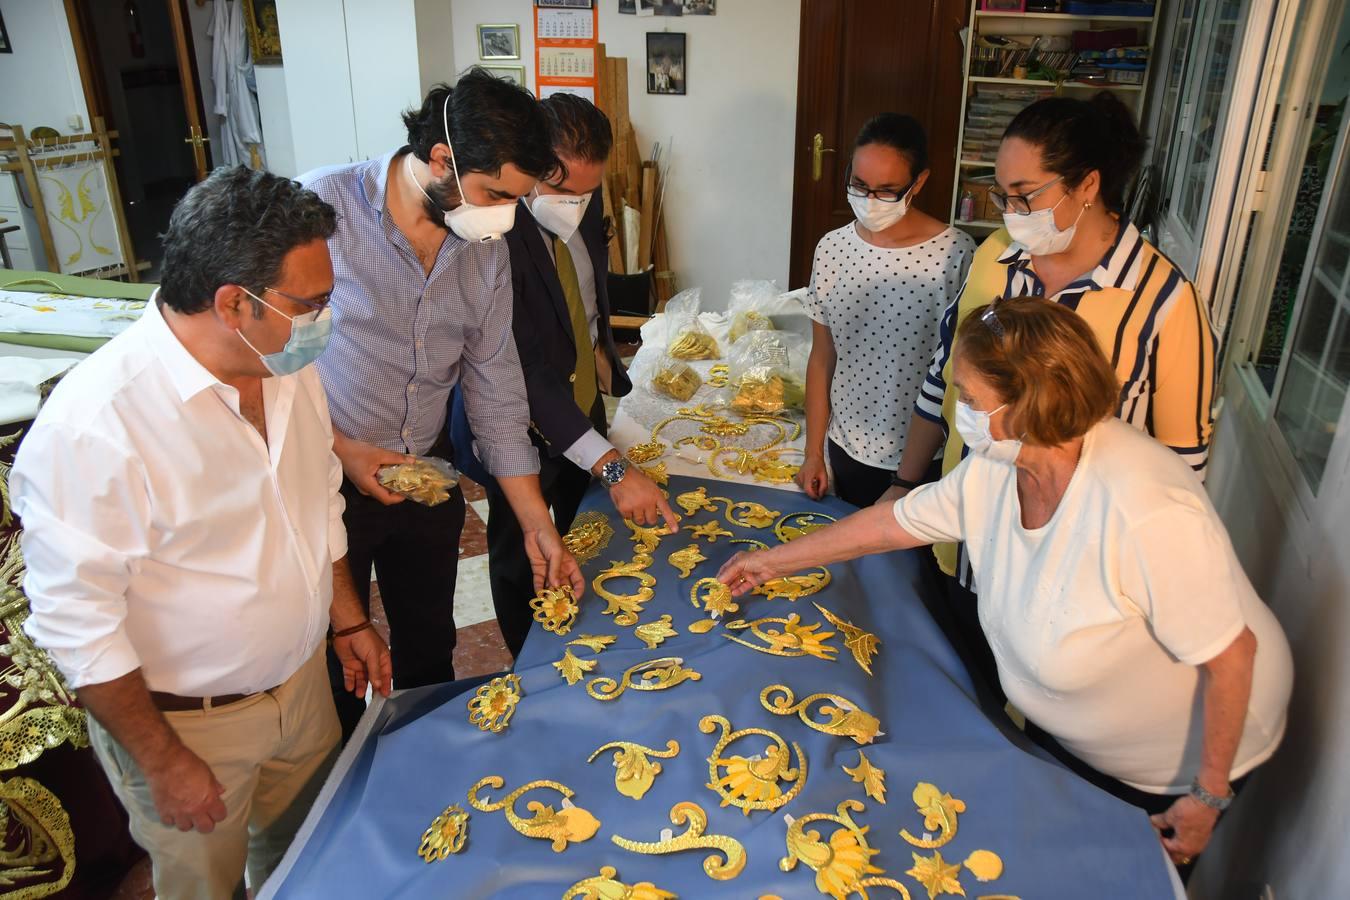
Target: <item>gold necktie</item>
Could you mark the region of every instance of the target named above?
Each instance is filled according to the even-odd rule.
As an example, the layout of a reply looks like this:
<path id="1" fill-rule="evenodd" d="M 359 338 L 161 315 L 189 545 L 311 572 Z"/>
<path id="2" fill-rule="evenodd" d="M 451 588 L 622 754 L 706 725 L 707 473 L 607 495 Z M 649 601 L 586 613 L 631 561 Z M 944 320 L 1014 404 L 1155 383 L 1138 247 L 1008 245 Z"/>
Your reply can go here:
<path id="1" fill-rule="evenodd" d="M 575 400 L 580 410 L 589 415 L 598 393 L 594 349 L 590 339 L 588 315 L 581 295 L 577 273 L 566 242 L 554 237 L 555 261 L 557 272 L 565 297 L 573 332 L 576 355 L 576 363 L 572 380 Z"/>

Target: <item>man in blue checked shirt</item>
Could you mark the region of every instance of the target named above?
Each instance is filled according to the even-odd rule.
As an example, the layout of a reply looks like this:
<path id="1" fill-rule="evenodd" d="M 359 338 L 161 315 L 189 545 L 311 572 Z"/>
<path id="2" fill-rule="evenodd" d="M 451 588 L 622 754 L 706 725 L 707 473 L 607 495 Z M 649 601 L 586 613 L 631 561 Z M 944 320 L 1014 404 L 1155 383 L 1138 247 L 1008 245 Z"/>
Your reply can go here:
<path id="1" fill-rule="evenodd" d="M 338 210 L 338 229 L 330 243 L 335 275 L 332 339 L 317 365 L 331 408 L 336 452 L 343 465 L 350 566 L 364 602 L 369 603 L 369 579 L 361 576 L 373 563 L 390 628 L 394 686 L 405 688 L 453 680 L 453 598 L 465 502 L 458 487 L 446 503 L 429 508 L 387 491 L 375 479 L 379 467 L 423 455 L 451 458 L 446 422 L 450 390 L 460 384 L 481 460 L 497 481 L 521 525 L 535 589 L 569 583 L 579 597 L 585 586 L 575 559 L 564 549 L 539 487 L 539 457 L 530 439 L 527 397 L 512 329 L 512 285 L 508 249 L 501 236 L 512 227 L 517 200 L 558 167 L 543 114 L 528 91 L 473 69 L 452 88 L 435 85 L 419 108 L 404 113 L 409 145 L 374 160 L 313 171 L 299 180 Z M 363 707 L 348 696 L 337 701 L 345 732 L 349 736 Z"/>

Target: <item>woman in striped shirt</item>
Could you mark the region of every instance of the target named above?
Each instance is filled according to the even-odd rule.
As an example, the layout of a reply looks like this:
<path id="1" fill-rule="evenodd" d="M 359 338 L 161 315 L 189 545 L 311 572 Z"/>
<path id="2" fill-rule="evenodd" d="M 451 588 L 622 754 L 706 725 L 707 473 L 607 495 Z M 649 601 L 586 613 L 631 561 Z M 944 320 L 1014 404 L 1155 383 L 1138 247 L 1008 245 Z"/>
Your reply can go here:
<path id="1" fill-rule="evenodd" d="M 1215 339 L 1205 309 L 1185 276 L 1123 216 L 1124 194 L 1140 162 L 1145 145 L 1128 110 L 1115 96 L 1104 91 L 1090 100 L 1050 97 L 1022 110 L 1007 127 L 995 163 L 997 187 L 989 195 L 1003 210 L 1004 226 L 979 247 L 962 293 L 945 312 L 939 328 L 939 345 L 918 396 L 894 485 L 881 500 L 893 501 L 917 485 L 945 438 L 942 473 L 950 472 L 968 453 L 954 426 L 957 393 L 951 382 L 952 349 L 958 327 L 969 311 L 999 298 L 1042 296 L 1076 311 L 1090 326 L 1122 384 L 1116 415 L 1176 451 L 1202 479 L 1212 427 Z M 978 620 L 974 581 L 962 545 L 939 544 L 933 549 L 949 593 L 948 609 L 934 612 L 981 686 L 1001 705 L 1002 697 L 993 660 Z"/>

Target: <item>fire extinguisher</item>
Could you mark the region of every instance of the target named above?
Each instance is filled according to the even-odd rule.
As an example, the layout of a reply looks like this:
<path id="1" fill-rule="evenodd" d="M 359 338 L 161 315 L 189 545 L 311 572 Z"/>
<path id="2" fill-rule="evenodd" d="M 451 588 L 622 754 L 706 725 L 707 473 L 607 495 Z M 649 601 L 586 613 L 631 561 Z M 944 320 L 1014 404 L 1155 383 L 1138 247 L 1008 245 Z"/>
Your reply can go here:
<path id="1" fill-rule="evenodd" d="M 136 0 L 125 0 L 124 7 L 124 17 L 130 51 L 133 58 L 145 58 L 145 49 L 142 35 L 141 20 L 137 7 Z"/>

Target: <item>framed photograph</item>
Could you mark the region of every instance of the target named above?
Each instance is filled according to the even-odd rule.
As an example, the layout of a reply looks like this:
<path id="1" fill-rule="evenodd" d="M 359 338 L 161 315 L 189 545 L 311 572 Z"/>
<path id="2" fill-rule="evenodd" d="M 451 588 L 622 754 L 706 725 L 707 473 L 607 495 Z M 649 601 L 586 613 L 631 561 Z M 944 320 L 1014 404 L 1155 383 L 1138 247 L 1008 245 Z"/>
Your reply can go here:
<path id="1" fill-rule="evenodd" d="M 4 23 L 2 14 L 0 16 L 0 53 L 12 53 L 13 51 Z"/>
<path id="2" fill-rule="evenodd" d="M 618 0 L 618 6 L 617 10 L 619 14 L 632 15 L 636 15 L 636 0 Z"/>
<path id="3" fill-rule="evenodd" d="M 477 28 L 480 58 L 486 60 L 504 59 L 509 60 L 521 59 L 520 49 L 519 30 L 517 24 L 479 24 Z"/>
<path id="4" fill-rule="evenodd" d="M 681 16 L 683 12 L 683 6 L 681 0 L 637 0 L 637 16 Z"/>
<path id="5" fill-rule="evenodd" d="M 247 34 L 254 63 L 261 65 L 279 65 L 283 63 L 281 41 L 275 0 L 242 0 Z"/>
<path id="6" fill-rule="evenodd" d="M 485 65 L 480 67 L 496 77 L 522 87 L 527 87 L 526 80 L 526 70 L 524 66 Z"/>
<path id="7" fill-rule="evenodd" d="M 716 15 L 716 0 L 683 0 L 683 16 Z"/>
<path id="8" fill-rule="evenodd" d="M 686 34 L 669 32 L 650 32 L 646 34 L 647 57 L 647 94 L 685 95 L 687 79 L 686 54 Z"/>

